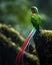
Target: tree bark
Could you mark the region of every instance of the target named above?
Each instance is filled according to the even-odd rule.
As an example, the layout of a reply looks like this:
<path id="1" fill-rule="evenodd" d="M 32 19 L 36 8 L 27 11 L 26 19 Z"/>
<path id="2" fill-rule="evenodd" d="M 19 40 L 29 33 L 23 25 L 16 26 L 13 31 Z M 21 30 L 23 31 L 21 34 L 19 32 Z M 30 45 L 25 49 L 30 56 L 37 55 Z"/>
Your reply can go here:
<path id="1" fill-rule="evenodd" d="M 50 63 L 52 62 L 51 58 L 52 60 L 52 31 L 50 30 L 41 30 L 40 32 L 36 32 L 36 35 L 34 35 L 34 40 L 36 47 L 35 49 L 31 44 L 29 48 L 31 49 L 28 49 L 32 52 L 30 53 L 31 52 L 26 52 L 24 51 L 23 55 L 24 53 L 24 59 L 23 57 L 24 63 L 24 65 L 30 65 L 30 64 L 34 65 L 52 65 Z M 22 44 L 25 40 L 20 34 L 20 33 L 13 29 L 12 27 L 4 25 L 5 24 L 0 24 L 0 55 L 2 62 L 1 60 L 1 65 L 4 65 L 2 64 L 7 65 L 17 65 L 15 63 L 17 62 L 14 62 L 16 58 L 17 53 L 18 55 L 19 50 L 21 50 L 21 48 L 20 48 Z M 40 60 L 40 64 L 39 64 L 39 60 Z M 38 52 L 35 51 L 36 49 L 37 51 Z"/>
<path id="2" fill-rule="evenodd" d="M 40 61 L 40 65 L 52 65 L 52 30 L 41 30 L 39 34 L 38 31 L 35 36 L 34 34 L 34 40 L 36 47 L 38 56 L 39 56 Z"/>

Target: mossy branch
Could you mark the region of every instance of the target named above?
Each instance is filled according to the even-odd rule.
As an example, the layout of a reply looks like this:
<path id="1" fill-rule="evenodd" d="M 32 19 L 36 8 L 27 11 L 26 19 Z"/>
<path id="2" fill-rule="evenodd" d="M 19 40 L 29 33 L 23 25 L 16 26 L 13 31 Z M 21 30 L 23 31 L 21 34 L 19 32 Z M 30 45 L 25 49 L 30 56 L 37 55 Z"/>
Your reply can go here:
<path id="1" fill-rule="evenodd" d="M 34 41 L 35 41 L 36 49 L 37 49 L 37 54 L 38 54 L 40 61 L 40 63 L 42 65 L 42 62 L 44 62 L 44 60 L 46 61 L 44 64 L 46 64 L 49 61 L 49 58 L 51 58 L 52 57 L 51 53 L 52 54 L 52 50 L 51 49 L 52 49 L 52 30 L 40 30 L 39 34 L 37 31 L 36 35 L 34 35 Z M 11 49 L 11 48 L 14 49 L 15 52 L 15 57 L 13 59 L 15 59 L 16 55 L 20 49 L 21 50 L 20 46 L 22 45 L 23 42 L 26 40 L 20 35 L 20 33 L 13 29 L 12 27 L 9 26 L 7 26 L 5 24 L 0 24 L 0 44 L 2 46 L 3 43 L 3 46 L 4 46 Z M 38 59 L 37 55 L 34 55 L 34 54 L 36 51 L 34 51 L 35 50 L 35 48 L 33 48 L 33 51 L 32 54 L 31 53 L 28 53 L 24 51 L 24 54 L 27 59 L 30 59 L 30 61 L 33 60 L 33 63 L 32 63 L 34 65 L 35 60 L 37 60 Z M 49 50 L 50 51 L 51 50 L 51 52 L 47 52 L 46 50 Z M 49 56 L 49 58 L 46 57 Z M 47 59 L 45 59 L 45 56 Z M 47 65 L 49 65 L 48 63 Z M 51 48 L 51 49 L 48 49 Z M 47 60 L 48 59 L 48 61 Z M 50 44 L 49 44 L 50 43 Z M 31 47 L 32 48 L 32 47 Z M 11 52 L 10 52 L 11 53 Z M 14 55 L 14 54 L 13 54 Z M 28 60 L 27 61 L 28 61 Z"/>
<path id="2" fill-rule="evenodd" d="M 21 50 L 20 46 L 22 45 L 22 43 L 26 40 L 19 34 L 20 33 L 14 30 L 11 26 L 8 26 L 4 24 L 0 24 L 0 45 L 2 48 L 0 48 L 1 49 L 1 55 L 2 55 L 2 58 L 3 58 L 3 54 L 6 58 L 4 58 L 4 64 L 5 64 L 5 59 L 7 60 L 8 54 L 9 54 L 9 57 L 10 59 L 9 60 L 12 60 L 12 61 L 9 62 L 10 63 L 11 62 L 11 65 L 15 65 L 13 61 L 15 60 L 16 56 L 18 53 L 19 50 Z M 23 52 L 24 56 L 27 58 L 27 60 L 25 60 L 28 63 L 29 60 L 31 62 L 32 61 L 32 63 L 33 63 L 38 60 L 38 57 L 35 55 L 34 54 L 30 54 L 30 53 L 24 51 L 24 53 Z M 12 50 L 8 52 L 8 50 Z M 6 54 L 4 54 L 4 50 Z M 13 55 L 11 56 L 11 55 Z M 3 59 L 2 60 L 3 61 Z M 6 49 L 5 49 L 6 48 Z M 7 54 L 7 55 L 6 55 Z M 6 56 L 5 55 L 6 55 Z M 14 60 L 13 60 L 14 59 Z M 3 62 L 2 62 L 3 63 Z M 13 64 L 12 64 L 13 63 Z"/>
<path id="3" fill-rule="evenodd" d="M 16 53 L 15 54 L 19 53 L 17 52 L 22 50 L 21 49 L 20 47 L 16 47 L 18 46 L 13 42 L 11 40 L 9 41 L 6 36 L 4 36 L 1 32 L 0 35 L 0 43 L 1 41 L 0 46 L 3 45 L 8 48 L 13 48 L 14 49 Z M 27 58 L 31 60 L 33 60 L 33 62 L 37 61 L 38 59 L 38 57 L 37 56 L 24 51 L 24 53 L 23 53 L 26 57 Z"/>
<path id="4" fill-rule="evenodd" d="M 36 35 L 34 35 L 34 41 L 36 46 L 37 54 L 38 54 L 40 61 L 40 63 L 42 65 L 42 63 L 43 63 L 43 65 L 51 65 L 51 62 L 52 62 L 51 58 L 52 59 L 52 30 L 40 30 L 40 33 L 37 32 L 37 34 Z M 44 63 L 43 62 L 44 62 Z"/>

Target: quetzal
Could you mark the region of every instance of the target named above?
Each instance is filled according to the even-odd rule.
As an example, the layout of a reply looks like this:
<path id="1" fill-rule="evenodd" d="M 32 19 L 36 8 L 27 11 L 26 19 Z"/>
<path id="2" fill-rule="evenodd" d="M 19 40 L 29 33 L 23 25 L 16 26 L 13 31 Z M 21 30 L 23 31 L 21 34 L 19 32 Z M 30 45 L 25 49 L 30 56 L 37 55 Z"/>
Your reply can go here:
<path id="1" fill-rule="evenodd" d="M 39 28 L 41 24 L 41 20 L 39 14 L 38 8 L 34 6 L 33 5 L 31 9 L 32 13 L 31 22 L 33 25 L 37 30 L 38 32 L 39 30 Z"/>
<path id="2" fill-rule="evenodd" d="M 22 56 L 22 55 L 26 48 L 30 43 L 31 39 L 32 39 L 36 32 L 37 31 L 39 31 L 39 26 L 41 25 L 41 21 L 39 15 L 38 8 L 34 6 L 31 8 L 32 14 L 31 21 L 34 27 L 30 33 L 25 40 L 22 46 L 21 47 L 21 52 L 20 50 L 16 57 L 16 61 L 18 62 L 18 65 L 20 65 L 20 60 Z"/>

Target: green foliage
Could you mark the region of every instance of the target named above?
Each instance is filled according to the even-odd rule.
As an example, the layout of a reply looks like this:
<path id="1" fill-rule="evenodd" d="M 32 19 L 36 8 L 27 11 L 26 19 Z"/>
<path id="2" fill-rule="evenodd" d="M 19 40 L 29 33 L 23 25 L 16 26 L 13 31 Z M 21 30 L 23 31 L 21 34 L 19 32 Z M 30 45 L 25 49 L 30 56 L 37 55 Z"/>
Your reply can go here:
<path id="1" fill-rule="evenodd" d="M 7 0 L 9 1 L 6 0 L 6 2 L 2 1 L 4 2 L 1 2 L 0 6 L 1 4 L 0 8 L 1 10 L 0 14 L 2 15 L 2 17 L 0 16 L 1 21 L 8 24 L 12 24 L 13 25 L 15 23 L 22 23 L 20 24 L 27 22 L 27 21 L 29 18 L 29 14 L 28 11 L 29 13 L 28 8 L 27 5 L 26 7 L 27 1 L 25 0 L 26 1 L 22 0 L 24 1 L 19 0 L 15 1 L 17 0 L 13 1 Z M 12 21 L 13 21 L 13 22 L 12 23 Z"/>

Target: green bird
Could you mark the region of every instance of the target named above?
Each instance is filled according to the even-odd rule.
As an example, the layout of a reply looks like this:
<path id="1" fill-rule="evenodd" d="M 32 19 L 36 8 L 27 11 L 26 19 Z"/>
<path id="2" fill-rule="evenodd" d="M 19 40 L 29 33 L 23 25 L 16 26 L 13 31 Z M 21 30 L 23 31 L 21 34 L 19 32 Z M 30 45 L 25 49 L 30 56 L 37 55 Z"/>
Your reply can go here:
<path id="1" fill-rule="evenodd" d="M 31 22 L 33 25 L 37 30 L 38 31 L 39 31 L 41 24 L 41 20 L 39 14 L 38 8 L 34 6 L 33 5 L 31 9 L 32 13 Z"/>

